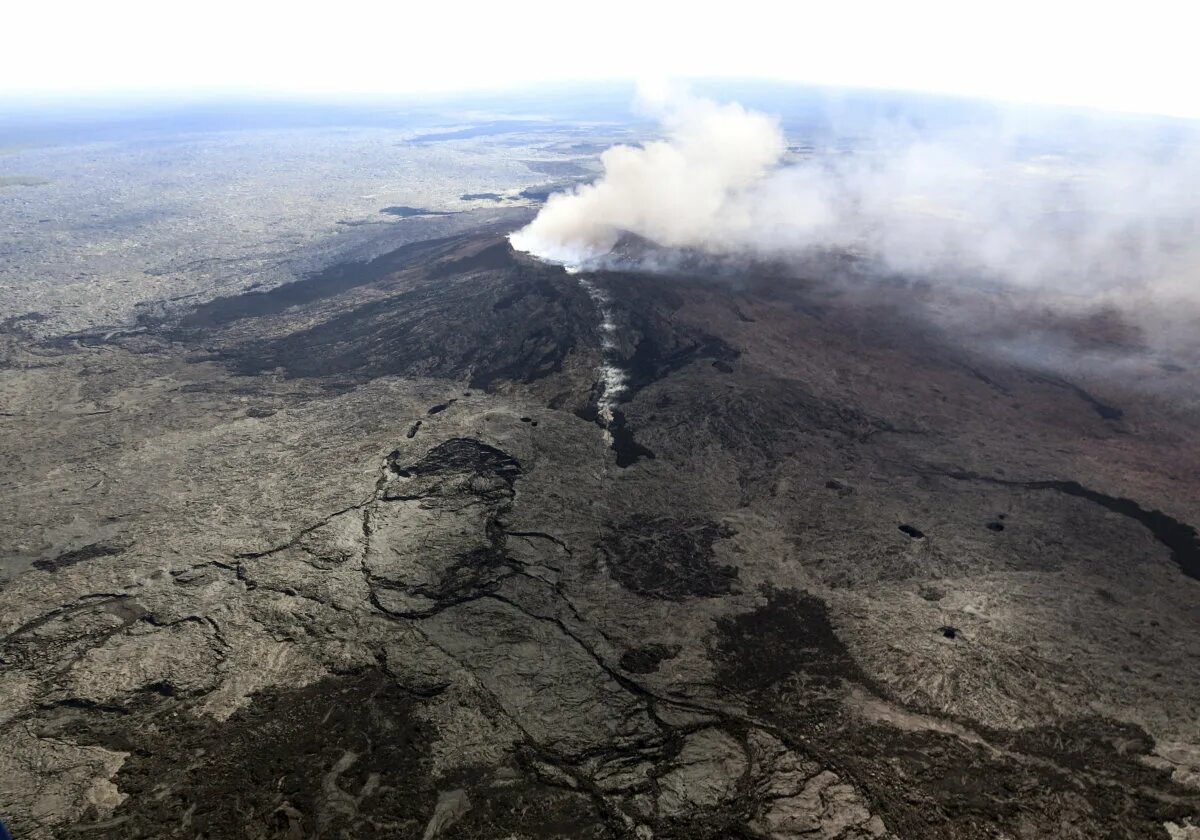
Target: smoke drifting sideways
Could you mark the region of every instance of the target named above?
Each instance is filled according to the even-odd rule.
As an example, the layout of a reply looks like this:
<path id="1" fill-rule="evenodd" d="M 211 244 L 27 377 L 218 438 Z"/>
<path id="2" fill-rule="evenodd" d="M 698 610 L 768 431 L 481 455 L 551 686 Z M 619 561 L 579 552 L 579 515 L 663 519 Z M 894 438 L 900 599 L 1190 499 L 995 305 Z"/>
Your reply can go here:
<path id="1" fill-rule="evenodd" d="M 1200 287 L 1200 126 L 997 110 L 995 119 L 934 129 L 914 127 L 913 121 L 884 121 L 851 134 L 826 133 L 815 139 L 787 137 L 778 119 L 736 105 L 676 94 L 646 102 L 661 124 L 662 137 L 639 146 L 617 145 L 602 153 L 600 178 L 549 198 L 534 221 L 510 237 L 514 247 L 551 261 L 583 265 L 600 263 L 625 233 L 635 234 L 663 248 L 758 259 L 791 259 L 818 251 L 847 253 L 949 291 L 987 289 L 1020 306 L 1073 316 L 1114 311 L 1161 344 L 1192 334 Z"/>

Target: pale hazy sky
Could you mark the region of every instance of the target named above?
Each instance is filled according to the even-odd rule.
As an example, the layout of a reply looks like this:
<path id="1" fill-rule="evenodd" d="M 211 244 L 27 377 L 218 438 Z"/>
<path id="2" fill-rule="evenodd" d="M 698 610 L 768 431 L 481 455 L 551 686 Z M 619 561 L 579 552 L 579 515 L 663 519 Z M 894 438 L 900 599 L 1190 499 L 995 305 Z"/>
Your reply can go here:
<path id="1" fill-rule="evenodd" d="M 0 93 L 235 91 L 248 94 L 401 94 L 496 88 L 530 83 L 656 77 L 756 77 L 841 86 L 905 89 L 1200 118 L 1200 67 L 1196 47 L 1200 16 L 1195 3 L 1142 0 L 943 2 L 939 0 L 776 2 L 659 2 L 639 0 L 449 2 L 442 0 L 292 2 L 131 0 L 27 1 L 10 4 L 0 17 L 5 31 L 0 56 Z"/>

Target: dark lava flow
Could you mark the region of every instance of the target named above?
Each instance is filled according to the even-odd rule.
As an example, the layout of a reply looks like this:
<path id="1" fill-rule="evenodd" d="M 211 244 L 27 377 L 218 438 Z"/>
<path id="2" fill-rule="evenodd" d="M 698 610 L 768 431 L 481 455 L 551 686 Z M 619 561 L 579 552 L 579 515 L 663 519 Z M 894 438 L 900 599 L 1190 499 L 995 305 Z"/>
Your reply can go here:
<path id="1" fill-rule="evenodd" d="M 625 357 L 614 355 L 610 361 L 628 377 L 615 402 L 626 405 L 643 389 L 696 361 L 709 358 L 723 372 L 733 371 L 731 364 L 741 353 L 719 338 L 693 329 L 681 328 L 652 301 L 645 300 L 645 278 L 635 273 L 606 271 L 593 273 L 592 282 L 603 279 L 606 294 L 613 285 L 619 292 L 615 297 L 623 301 L 622 314 L 635 334 L 640 335 L 631 354 Z M 594 407 L 577 415 L 607 429 L 610 433 L 618 467 L 626 468 L 640 460 L 655 458 L 655 452 L 637 441 L 624 413 L 614 408 L 611 421 L 606 424 Z"/>
<path id="2" fill-rule="evenodd" d="M 294 306 L 309 304 L 338 295 L 355 288 L 378 282 L 399 271 L 417 264 L 419 260 L 432 259 L 450 246 L 466 241 L 469 237 L 459 236 L 417 242 L 402 246 L 379 257 L 365 262 L 339 263 L 311 274 L 299 280 L 276 287 L 264 292 L 247 292 L 215 299 L 194 308 L 178 325 L 185 330 L 219 327 L 240 319 L 276 315 Z"/>
<path id="3" fill-rule="evenodd" d="M 654 452 L 636 441 L 632 431 L 627 427 L 625 415 L 621 412 L 614 410 L 612 421 L 607 427 L 612 439 L 611 449 L 615 452 L 617 467 L 626 468 L 642 458 L 653 459 L 657 456 Z"/>
<path id="4" fill-rule="evenodd" d="M 86 545 L 81 548 L 61 554 L 51 559 L 43 559 L 35 560 L 32 564 L 33 568 L 51 572 L 56 572 L 61 569 L 92 559 L 123 554 L 125 549 L 121 546 L 101 542 Z"/>
<path id="5" fill-rule="evenodd" d="M 1179 521 L 1157 509 L 1147 510 L 1131 499 L 1107 495 L 1083 486 L 1075 481 L 1048 480 L 1034 481 L 1017 481 L 1005 480 L 965 471 L 946 473 L 951 479 L 976 481 L 1007 486 L 1021 487 L 1033 490 L 1052 490 L 1093 502 L 1109 510 L 1135 520 L 1148 529 L 1157 540 L 1171 551 L 1172 559 L 1186 576 L 1200 580 L 1200 537 L 1194 527 Z"/>
<path id="6" fill-rule="evenodd" d="M 1093 409 L 1102 419 L 1114 421 L 1121 420 L 1124 415 L 1124 411 L 1117 407 L 1109 405 L 1099 400 L 1083 388 L 1071 382 L 1056 376 L 1036 375 L 1032 378 L 1071 390 L 1082 400 L 1090 405 Z"/>

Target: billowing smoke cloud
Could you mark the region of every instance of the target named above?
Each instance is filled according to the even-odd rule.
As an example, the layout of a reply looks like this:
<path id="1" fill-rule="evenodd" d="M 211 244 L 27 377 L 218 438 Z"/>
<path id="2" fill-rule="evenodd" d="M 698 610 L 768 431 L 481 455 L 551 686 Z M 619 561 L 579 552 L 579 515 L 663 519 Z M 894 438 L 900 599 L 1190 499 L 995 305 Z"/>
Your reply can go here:
<path id="1" fill-rule="evenodd" d="M 576 187 L 572 192 L 552 195 L 534 222 L 511 238 L 515 247 L 555 261 L 579 262 L 605 254 L 615 245 L 621 232 L 634 232 L 666 247 L 694 247 L 715 237 L 726 242 L 735 227 L 744 230 L 747 225 L 745 196 L 777 167 L 787 146 L 777 121 L 734 104 L 720 105 L 707 100 L 679 97 L 667 103 L 643 103 L 658 110 L 668 139 L 650 142 L 640 147 L 617 145 L 602 154 L 603 177 L 593 183 Z"/>
<path id="2" fill-rule="evenodd" d="M 1123 130 L 1120 123 L 1065 123 L 1030 127 L 1002 123 L 934 132 L 879 125 L 853 139 L 833 137 L 806 148 L 788 150 L 779 122 L 741 107 L 677 95 L 656 104 L 665 138 L 637 146 L 615 146 L 602 155 L 603 175 L 593 183 L 551 197 L 534 221 L 511 238 L 515 247 L 555 261 L 579 264 L 606 254 L 627 230 L 665 247 L 783 257 L 815 249 L 835 249 L 871 257 L 893 270 L 956 283 L 1003 284 L 1069 302 L 1194 301 L 1200 293 L 1200 153 L 1191 129 L 1165 143 L 1156 128 Z"/>

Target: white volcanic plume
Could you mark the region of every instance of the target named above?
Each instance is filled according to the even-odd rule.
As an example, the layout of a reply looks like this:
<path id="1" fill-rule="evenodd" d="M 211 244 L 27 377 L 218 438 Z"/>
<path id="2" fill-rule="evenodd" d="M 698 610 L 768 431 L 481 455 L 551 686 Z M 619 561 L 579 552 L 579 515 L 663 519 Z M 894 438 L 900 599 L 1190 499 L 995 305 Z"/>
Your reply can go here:
<path id="1" fill-rule="evenodd" d="M 745 193 L 777 166 L 786 148 L 783 133 L 774 119 L 733 104 L 722 105 L 703 99 L 675 97 L 658 108 L 667 137 L 639 147 L 620 145 L 608 149 L 600 158 L 605 172 L 599 180 L 550 197 L 534 222 L 512 236 L 513 247 L 556 262 L 575 263 L 609 252 L 622 231 L 633 232 L 666 247 L 693 246 L 708 239 L 727 241 L 736 230 L 745 230 L 751 223 Z"/>
<path id="2" fill-rule="evenodd" d="M 998 111 L 991 119 L 925 131 L 905 123 L 879 122 L 845 136 L 825 135 L 804 155 L 788 155 L 778 121 L 736 105 L 677 95 L 661 98 L 656 108 L 666 137 L 638 147 L 619 144 L 602 154 L 603 174 L 595 182 L 552 196 L 532 223 L 511 236 L 514 247 L 555 262 L 580 263 L 607 253 L 626 230 L 666 247 L 787 257 L 812 248 L 846 250 L 871 256 L 892 269 L 946 282 L 997 282 L 1092 304 L 1198 299 L 1200 252 L 1200 137 L 1197 126 L 1166 126 L 1087 116 Z"/>

